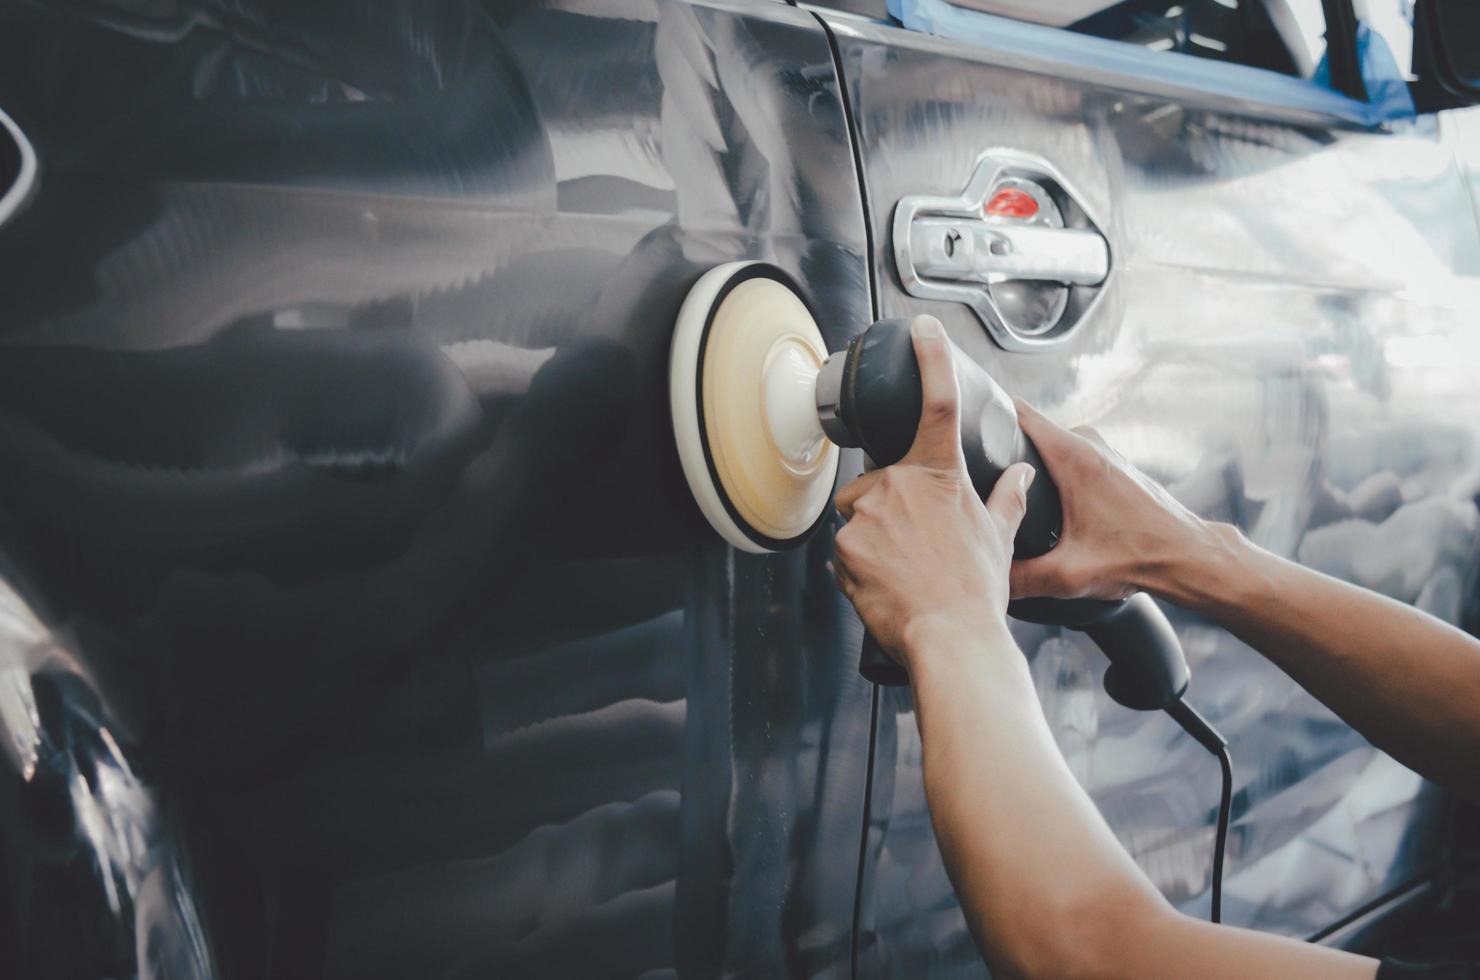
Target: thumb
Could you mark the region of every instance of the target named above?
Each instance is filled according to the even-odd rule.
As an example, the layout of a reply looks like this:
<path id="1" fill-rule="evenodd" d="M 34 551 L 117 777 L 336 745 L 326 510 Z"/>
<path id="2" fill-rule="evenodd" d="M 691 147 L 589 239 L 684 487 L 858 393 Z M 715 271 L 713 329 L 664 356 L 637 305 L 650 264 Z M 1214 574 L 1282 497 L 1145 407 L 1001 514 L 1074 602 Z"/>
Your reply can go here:
<path id="1" fill-rule="evenodd" d="M 1029 403 L 1019 398 L 1013 398 L 1019 424 L 1023 432 L 1033 444 L 1052 475 L 1060 465 L 1067 463 L 1078 452 L 1083 451 L 1086 440 L 1075 432 L 1063 428 L 1044 415 Z"/>
<path id="2" fill-rule="evenodd" d="M 911 320 L 910 329 L 921 378 L 922 394 L 921 414 L 917 433 L 907 456 L 912 462 L 943 469 L 962 467 L 959 422 L 959 388 L 956 376 L 952 346 L 940 321 L 930 315 L 918 315 Z"/>
<path id="3" fill-rule="evenodd" d="M 1009 467 L 996 482 L 986 502 L 987 509 L 1009 540 L 1014 537 L 1026 511 L 1028 489 L 1036 475 L 1034 468 L 1026 463 L 1016 463 Z"/>

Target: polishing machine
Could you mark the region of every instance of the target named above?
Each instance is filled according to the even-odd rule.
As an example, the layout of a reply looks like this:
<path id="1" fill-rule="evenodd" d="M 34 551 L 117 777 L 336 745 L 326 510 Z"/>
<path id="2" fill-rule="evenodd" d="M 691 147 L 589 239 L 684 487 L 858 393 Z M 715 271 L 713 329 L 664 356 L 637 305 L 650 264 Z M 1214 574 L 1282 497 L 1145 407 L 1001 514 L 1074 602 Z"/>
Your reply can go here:
<path id="1" fill-rule="evenodd" d="M 679 456 L 690 490 L 707 520 L 728 543 L 746 552 L 768 553 L 800 546 L 826 518 L 837 478 L 840 448 L 861 448 L 878 467 L 899 462 L 913 443 L 922 410 L 922 385 L 908 318 L 884 319 L 869 325 L 841 351 L 829 352 L 816 321 L 795 282 L 781 269 L 763 262 L 733 262 L 701 275 L 681 306 L 670 351 L 670 406 Z M 1221 866 L 1232 780 L 1226 742 L 1183 698 L 1191 676 L 1175 632 L 1158 605 L 1143 593 L 1121 600 L 1036 598 L 1010 602 L 1007 612 L 1018 619 L 1084 631 L 1109 658 L 1104 689 L 1116 702 L 1137 710 L 1164 710 L 1222 763 L 1225 777 L 1214 864 L 1213 918 L 1220 916 Z M 1059 494 L 1030 439 L 1020 429 L 1012 400 L 984 369 L 952 347 L 960 397 L 960 439 L 966 466 L 975 491 L 984 499 L 1007 467 L 1024 460 L 1039 473 L 1029 489 L 1026 511 L 1014 541 L 1015 558 L 1044 555 L 1057 544 L 1063 520 Z M 868 636 L 860 657 L 860 673 L 878 685 L 907 685 L 908 675 Z"/>

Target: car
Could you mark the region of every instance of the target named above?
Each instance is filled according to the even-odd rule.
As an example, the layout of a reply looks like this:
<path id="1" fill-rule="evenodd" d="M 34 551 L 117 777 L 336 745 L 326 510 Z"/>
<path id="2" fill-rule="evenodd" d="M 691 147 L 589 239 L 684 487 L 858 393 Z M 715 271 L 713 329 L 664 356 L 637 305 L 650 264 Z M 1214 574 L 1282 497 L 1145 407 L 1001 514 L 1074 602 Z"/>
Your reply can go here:
<path id="1" fill-rule="evenodd" d="M 706 270 L 739 259 L 771 262 L 797 281 L 832 351 L 879 318 L 929 313 L 1001 384 L 1065 423 L 1086 423 L 1200 514 L 1235 524 L 1262 546 L 1474 629 L 1480 571 L 1480 326 L 1480 118 L 1473 109 L 1480 31 L 1459 4 L 1420 0 L 1410 64 L 1376 1 L 1119 4 L 838 0 L 811 6 L 762 0 L 552 0 L 192 4 L 179 0 L 0 4 L 0 476 L 0 896 L 0 945 L 20 977 L 971 976 L 985 973 L 938 853 L 925 802 L 909 689 L 874 687 L 857 673 L 862 628 L 827 571 L 835 519 L 795 549 L 757 556 L 724 545 L 688 494 L 668 412 L 668 346 L 683 297 Z M 1225 922 L 1362 950 L 1455 888 L 1453 855 L 1471 842 L 1449 798 L 1383 754 L 1231 634 L 1168 606 L 1193 671 L 1190 699 L 1231 742 L 1235 790 L 1223 902 Z M 1014 622 L 1056 740 L 1116 834 L 1171 903 L 1207 914 L 1220 773 L 1166 717 L 1120 708 L 1101 691 L 1105 661 L 1080 633 Z"/>

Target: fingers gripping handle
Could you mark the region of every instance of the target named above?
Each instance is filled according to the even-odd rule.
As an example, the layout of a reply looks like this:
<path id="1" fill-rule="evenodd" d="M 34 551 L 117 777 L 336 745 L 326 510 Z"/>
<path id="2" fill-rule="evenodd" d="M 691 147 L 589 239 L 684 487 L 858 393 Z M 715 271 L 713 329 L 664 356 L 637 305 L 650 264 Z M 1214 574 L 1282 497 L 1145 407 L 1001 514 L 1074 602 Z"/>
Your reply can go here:
<path id="1" fill-rule="evenodd" d="M 923 406 L 923 386 L 908 319 L 898 318 L 875 322 L 851 343 L 842 370 L 837 399 L 837 415 L 849 445 L 861 446 L 878 466 L 896 463 L 909 452 L 918 431 Z M 1036 450 L 1018 426 L 1016 412 L 1010 398 L 986 371 L 953 347 L 953 358 L 960 398 L 960 439 L 968 474 L 977 493 L 985 499 L 1004 471 L 1015 462 L 1029 462 L 1039 474 L 1028 490 L 1027 509 L 1014 541 L 1017 557 L 1035 557 L 1045 553 L 1057 543 L 1061 521 L 1061 502 Z M 886 654 L 874 638 L 866 635 L 861 653 L 860 672 L 872 682 L 888 686 L 908 684 L 907 672 Z"/>
<path id="2" fill-rule="evenodd" d="M 862 447 L 877 466 L 888 466 L 904 458 L 914 444 L 922 413 L 923 385 L 907 318 L 878 320 L 851 342 L 842 369 L 836 407 L 838 427 L 828 429 L 830 437 L 844 445 Z M 1039 474 L 1028 490 L 1027 509 L 1014 541 L 1017 558 L 1042 556 L 1057 543 L 1062 516 L 1058 491 L 1048 476 L 1034 444 L 1021 431 L 1011 399 L 985 370 L 952 346 L 953 362 L 958 383 L 960 438 L 965 465 L 974 488 L 984 500 L 1005 470 L 1016 462 L 1028 462 Z"/>
<path id="3" fill-rule="evenodd" d="M 1139 595 L 1123 601 L 1034 599 L 1011 602 L 1007 612 L 1019 620 L 1084 630 L 1112 661 L 1106 679 L 1107 692 L 1123 705 L 1144 710 L 1164 707 L 1186 689 L 1189 673 L 1178 639 L 1163 613 L 1149 597 Z M 862 446 L 876 464 L 886 467 L 907 455 L 918 429 L 924 399 L 920 372 L 907 319 L 879 320 L 851 343 L 843 369 L 836 408 L 853 446 Z M 959 393 L 961 444 L 967 470 L 976 493 L 984 499 L 1009 465 L 1027 461 L 1039 474 L 1029 488 L 1026 513 L 1014 541 L 1016 559 L 1041 556 L 1057 545 L 1062 521 L 1061 500 L 1035 447 L 1019 427 L 1016 411 L 1010 398 L 984 369 L 953 348 Z M 909 682 L 907 672 L 887 655 L 873 637 L 865 635 L 859 670 L 872 683 L 898 687 Z"/>

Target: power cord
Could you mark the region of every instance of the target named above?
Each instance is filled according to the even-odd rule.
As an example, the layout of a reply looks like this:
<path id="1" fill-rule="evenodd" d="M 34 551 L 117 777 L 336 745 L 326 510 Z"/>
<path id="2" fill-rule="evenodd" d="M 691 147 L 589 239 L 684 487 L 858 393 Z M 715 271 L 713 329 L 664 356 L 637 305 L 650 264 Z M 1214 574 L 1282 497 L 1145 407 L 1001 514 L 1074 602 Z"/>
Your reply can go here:
<path id="1" fill-rule="evenodd" d="M 855 888 L 850 935 L 850 960 L 849 977 L 854 980 L 858 977 L 860 928 L 869 831 L 872 815 L 872 801 L 881 689 L 879 684 L 871 684 L 872 690 L 864 797 L 862 811 L 862 824 L 856 873 Z"/>
<path id="2" fill-rule="evenodd" d="M 1212 727 L 1210 723 L 1185 701 L 1178 699 L 1165 708 L 1167 714 L 1191 737 L 1219 759 L 1222 777 L 1222 786 L 1216 827 L 1211 892 L 1211 922 L 1220 924 L 1222 909 L 1222 880 L 1228 828 L 1230 818 L 1233 782 L 1231 760 L 1226 739 Z"/>

